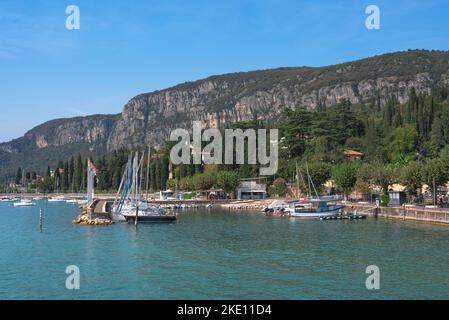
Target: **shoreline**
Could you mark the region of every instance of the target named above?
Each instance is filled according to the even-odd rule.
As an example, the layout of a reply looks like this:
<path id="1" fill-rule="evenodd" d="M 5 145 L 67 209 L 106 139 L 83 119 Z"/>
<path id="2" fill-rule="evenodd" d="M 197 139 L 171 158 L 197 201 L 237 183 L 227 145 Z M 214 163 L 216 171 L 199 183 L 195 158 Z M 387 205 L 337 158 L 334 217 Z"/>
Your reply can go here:
<path id="1" fill-rule="evenodd" d="M 399 220 L 425 223 L 443 225 L 449 226 L 449 208 L 428 208 L 420 206 L 401 206 L 377 207 L 365 203 L 361 204 L 355 202 L 353 203 L 341 203 L 346 206 L 346 210 L 350 212 L 358 211 L 359 214 L 364 212 L 370 216 Z M 268 206 L 274 201 L 278 200 L 283 201 L 287 201 L 287 199 L 275 198 L 271 199 L 249 200 L 238 200 L 234 199 L 218 200 L 195 200 L 191 199 L 185 200 L 150 200 L 149 203 L 154 203 L 163 205 L 174 204 L 190 204 L 195 205 L 208 204 L 232 211 L 261 211 Z M 89 221 L 87 211 L 84 207 L 83 211 L 71 222 L 76 224 L 95 225 L 109 225 L 114 223 L 109 219 L 103 219 L 103 217 L 97 217 Z M 8 196 L 29 198 L 36 197 L 50 197 L 62 194 L 45 194 L 32 193 L 28 194 L 0 194 L 0 197 L 8 197 Z M 98 194 L 96 199 L 104 201 L 112 201 L 116 195 L 108 194 Z M 71 194 L 63 194 L 65 196 L 77 198 L 84 197 L 84 194 L 75 193 Z"/>

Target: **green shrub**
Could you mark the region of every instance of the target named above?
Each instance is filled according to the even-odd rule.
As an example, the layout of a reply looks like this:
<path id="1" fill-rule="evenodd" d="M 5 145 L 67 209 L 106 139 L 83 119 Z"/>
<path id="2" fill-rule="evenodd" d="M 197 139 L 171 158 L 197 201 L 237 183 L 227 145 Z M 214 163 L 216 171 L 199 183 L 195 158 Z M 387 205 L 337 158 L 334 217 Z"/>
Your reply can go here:
<path id="1" fill-rule="evenodd" d="M 388 194 L 384 194 L 383 196 L 382 194 L 380 201 L 381 199 L 380 204 L 380 205 L 384 207 L 388 206 L 389 202 L 390 202 L 390 198 Z"/>

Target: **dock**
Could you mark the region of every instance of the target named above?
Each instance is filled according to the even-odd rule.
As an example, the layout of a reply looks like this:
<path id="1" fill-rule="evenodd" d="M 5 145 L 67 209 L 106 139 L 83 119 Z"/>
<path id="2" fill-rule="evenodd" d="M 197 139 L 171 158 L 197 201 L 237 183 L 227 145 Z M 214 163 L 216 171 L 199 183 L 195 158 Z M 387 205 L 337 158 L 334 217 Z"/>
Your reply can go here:
<path id="1" fill-rule="evenodd" d="M 423 206 L 408 205 L 398 206 L 379 207 L 363 205 L 352 204 L 350 210 L 361 213 L 366 211 L 370 216 L 379 217 L 387 219 L 394 219 L 406 221 L 410 221 L 431 223 L 449 225 L 449 208 L 431 208 Z"/>
<path id="2" fill-rule="evenodd" d="M 334 215 L 322 217 L 320 217 L 320 220 L 359 220 L 366 219 L 367 217 L 367 215 L 363 214 L 338 214 Z"/>

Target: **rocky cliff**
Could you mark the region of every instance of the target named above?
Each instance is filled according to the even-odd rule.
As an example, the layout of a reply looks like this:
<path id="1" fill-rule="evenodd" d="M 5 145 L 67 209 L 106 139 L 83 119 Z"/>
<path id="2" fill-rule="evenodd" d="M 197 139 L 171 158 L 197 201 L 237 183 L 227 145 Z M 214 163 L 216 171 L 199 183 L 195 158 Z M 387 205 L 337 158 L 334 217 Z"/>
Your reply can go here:
<path id="1" fill-rule="evenodd" d="M 150 144 L 154 146 L 163 145 L 173 128 L 191 128 L 192 121 L 201 119 L 206 127 L 222 127 L 235 122 L 259 119 L 275 119 L 283 109 L 304 106 L 312 110 L 320 104 L 331 106 L 344 99 L 348 100 L 353 104 L 365 103 L 379 100 L 384 103 L 393 94 L 401 102 L 406 102 L 412 87 L 418 92 L 429 92 L 436 86 L 449 85 L 449 52 L 439 51 L 408 51 L 383 55 L 333 66 L 314 68 L 309 67 L 285 68 L 213 76 L 206 79 L 185 83 L 160 91 L 139 95 L 128 102 L 121 114 L 114 116 L 98 116 L 50 121 L 30 131 L 23 137 L 0 145 L 0 163 L 3 168 L 12 163 L 26 162 L 31 153 L 47 154 L 56 150 L 64 150 L 63 154 L 81 147 L 85 152 L 106 153 L 123 147 L 128 148 Z"/>
<path id="2" fill-rule="evenodd" d="M 449 85 L 449 52 L 411 51 L 389 54 L 334 66 L 317 68 L 287 68 L 230 74 L 212 77 L 194 82 L 182 84 L 162 91 L 140 95 L 130 100 L 119 117 L 107 144 L 108 150 L 129 146 L 135 146 L 150 143 L 155 146 L 164 142 L 173 128 L 191 128 L 192 120 L 201 120 L 207 127 L 222 127 L 233 122 L 274 118 L 285 108 L 294 108 L 298 106 L 305 106 L 312 110 L 320 104 L 331 106 L 346 98 L 353 104 L 369 102 L 379 98 L 383 102 L 392 95 L 396 96 L 401 103 L 407 101 L 410 90 L 414 87 L 417 92 L 429 92 L 435 85 Z"/>

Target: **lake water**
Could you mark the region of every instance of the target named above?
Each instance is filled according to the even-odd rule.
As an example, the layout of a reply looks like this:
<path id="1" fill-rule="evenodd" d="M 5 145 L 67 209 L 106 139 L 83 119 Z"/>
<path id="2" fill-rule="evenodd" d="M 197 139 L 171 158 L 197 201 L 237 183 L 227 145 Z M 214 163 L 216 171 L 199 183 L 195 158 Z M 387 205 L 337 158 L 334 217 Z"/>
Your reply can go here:
<path id="1" fill-rule="evenodd" d="M 120 224 L 104 227 L 72 225 L 71 221 L 79 211 L 74 204 L 38 202 L 38 207 L 16 208 L 7 203 L 0 203 L 0 299 L 327 299 L 429 299 L 449 299 L 449 227 L 398 221 L 377 220 L 341 221 L 300 220 L 268 217 L 256 212 L 232 212 L 220 209 L 180 211 L 178 224 L 140 224 L 137 229 L 132 225 Z M 380 267 L 380 290 L 366 290 L 366 268 L 369 264 Z M 80 290 L 66 290 L 66 268 L 71 264 L 80 268 Z M 40 234 L 38 223 L 39 206 L 44 210 L 44 229 Z"/>

